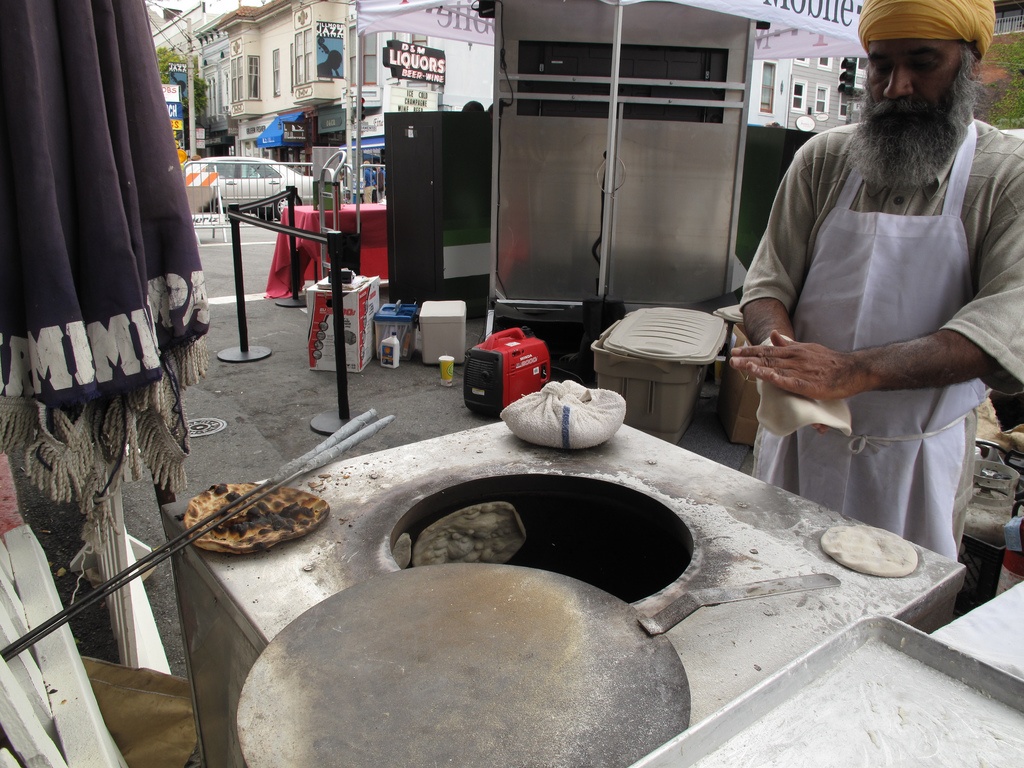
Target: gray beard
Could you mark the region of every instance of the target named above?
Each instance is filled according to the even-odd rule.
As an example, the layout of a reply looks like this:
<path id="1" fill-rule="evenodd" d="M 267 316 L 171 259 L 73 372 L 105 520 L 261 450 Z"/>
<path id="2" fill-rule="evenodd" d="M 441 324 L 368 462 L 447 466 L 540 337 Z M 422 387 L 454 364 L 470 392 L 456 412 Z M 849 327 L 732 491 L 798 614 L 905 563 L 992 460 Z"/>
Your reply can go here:
<path id="1" fill-rule="evenodd" d="M 932 182 L 954 155 L 963 141 L 982 88 L 981 84 L 973 78 L 973 56 L 965 46 L 960 70 L 946 99 L 937 106 L 907 99 L 875 101 L 867 89 L 862 102 L 862 118 L 849 144 L 850 161 L 868 183 L 885 187 L 920 187 Z"/>

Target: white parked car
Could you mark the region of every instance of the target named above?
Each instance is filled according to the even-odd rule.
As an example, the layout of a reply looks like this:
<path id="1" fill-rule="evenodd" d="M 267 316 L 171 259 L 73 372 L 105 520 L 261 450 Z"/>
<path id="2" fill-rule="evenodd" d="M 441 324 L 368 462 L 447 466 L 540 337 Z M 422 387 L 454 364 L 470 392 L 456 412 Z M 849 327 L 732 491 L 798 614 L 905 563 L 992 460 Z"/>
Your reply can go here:
<path id="1" fill-rule="evenodd" d="M 222 202 L 225 208 L 232 203 L 243 204 L 267 198 L 285 190 L 289 186 L 296 187 L 298 195 L 297 204 L 313 200 L 313 178 L 300 172 L 309 167 L 284 164 L 261 158 L 218 157 L 185 162 L 183 169 L 187 186 L 215 186 L 219 189 Z M 287 207 L 287 198 L 278 202 L 277 209 L 278 214 Z"/>

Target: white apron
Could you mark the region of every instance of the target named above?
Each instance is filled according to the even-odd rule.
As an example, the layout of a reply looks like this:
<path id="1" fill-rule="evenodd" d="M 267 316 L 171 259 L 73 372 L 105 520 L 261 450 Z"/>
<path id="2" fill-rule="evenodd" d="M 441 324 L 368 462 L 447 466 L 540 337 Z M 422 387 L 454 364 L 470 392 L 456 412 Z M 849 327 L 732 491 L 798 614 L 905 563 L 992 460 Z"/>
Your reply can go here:
<path id="1" fill-rule="evenodd" d="M 850 398 L 852 438 L 832 429 L 822 436 L 811 426 L 786 437 L 763 433 L 756 476 L 848 516 L 891 531 L 952 559 L 958 558 L 953 536 L 953 506 L 965 454 L 964 417 L 985 399 L 985 387 L 978 379 L 944 388 L 863 393 Z M 820 230 L 811 265 L 792 321 L 797 341 L 818 343 L 842 352 L 925 336 L 939 330 L 973 295 L 966 236 L 960 215 L 976 144 L 976 129 L 973 122 L 953 164 L 941 216 L 917 216 L 853 212 L 850 208 L 863 178 L 854 170 Z"/>

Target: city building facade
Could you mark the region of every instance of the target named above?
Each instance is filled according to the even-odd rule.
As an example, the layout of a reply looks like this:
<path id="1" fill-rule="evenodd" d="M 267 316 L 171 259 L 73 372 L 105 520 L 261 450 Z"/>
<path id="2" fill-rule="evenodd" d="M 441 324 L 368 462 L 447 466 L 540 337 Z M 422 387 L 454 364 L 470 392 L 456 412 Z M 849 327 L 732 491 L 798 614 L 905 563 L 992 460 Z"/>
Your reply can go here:
<path id="1" fill-rule="evenodd" d="M 843 57 L 820 57 L 771 60 L 755 60 L 753 66 L 748 121 L 749 125 L 776 126 L 810 132 L 818 132 L 859 120 L 859 105 L 857 97 L 838 91 Z M 857 60 L 856 88 L 862 91 L 864 84 L 866 59 L 861 58 Z"/>
<path id="2" fill-rule="evenodd" d="M 206 2 L 169 17 L 153 18 L 154 45 L 194 54 L 198 69 L 194 74 L 207 84 L 207 110 L 197 117 L 197 146 L 188 153 L 203 156 L 231 155 L 267 158 L 282 162 L 311 162 L 313 147 L 352 145 L 358 128 L 364 149 L 378 153 L 384 142 L 384 113 L 459 110 L 470 100 L 490 105 L 493 89 L 494 52 L 491 46 L 399 33 L 380 33 L 357 36 L 355 0 L 274 0 L 258 6 L 240 5 L 220 15 L 209 15 Z M 430 60 L 430 66 L 418 69 L 407 64 Z"/>

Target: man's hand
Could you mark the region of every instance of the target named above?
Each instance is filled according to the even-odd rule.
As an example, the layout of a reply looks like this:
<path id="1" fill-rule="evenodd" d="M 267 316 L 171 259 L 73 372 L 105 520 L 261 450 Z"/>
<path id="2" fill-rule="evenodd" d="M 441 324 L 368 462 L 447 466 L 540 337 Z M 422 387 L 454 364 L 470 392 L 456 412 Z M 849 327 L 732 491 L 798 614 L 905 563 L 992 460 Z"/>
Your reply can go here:
<path id="1" fill-rule="evenodd" d="M 818 400 L 842 399 L 867 390 L 870 386 L 870 379 L 853 354 L 840 353 L 818 344 L 797 342 L 787 339 L 777 331 L 772 331 L 770 335 L 772 346 L 764 345 L 737 347 L 731 351 L 730 365 L 749 376 L 764 380 L 784 390 Z"/>
<path id="2" fill-rule="evenodd" d="M 770 337 L 774 346 L 762 345 L 733 348 L 730 357 L 730 365 L 740 371 L 771 383 L 784 390 L 820 400 L 845 398 L 865 391 L 915 389 L 946 386 L 993 373 L 999 369 L 998 363 L 968 339 L 955 331 L 941 330 L 922 338 L 846 353 L 837 352 L 818 344 L 788 341 L 777 331 L 772 331 Z"/>

